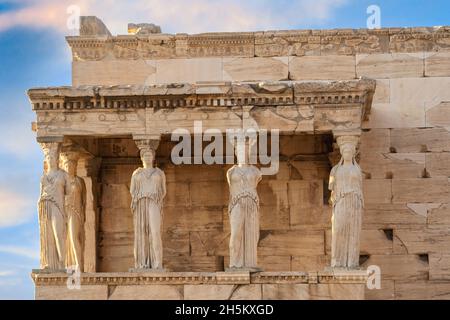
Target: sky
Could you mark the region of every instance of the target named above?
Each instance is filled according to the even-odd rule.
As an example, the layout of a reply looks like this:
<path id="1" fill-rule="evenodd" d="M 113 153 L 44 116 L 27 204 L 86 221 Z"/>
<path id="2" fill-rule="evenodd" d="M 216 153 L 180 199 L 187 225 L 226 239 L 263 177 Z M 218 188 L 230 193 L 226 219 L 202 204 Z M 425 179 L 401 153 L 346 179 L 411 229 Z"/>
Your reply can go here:
<path id="1" fill-rule="evenodd" d="M 77 30 L 69 29 L 67 23 L 75 9 L 79 7 L 81 15 L 95 15 L 102 19 L 113 34 L 126 34 L 128 22 L 148 22 L 160 25 L 164 33 L 194 33 L 220 31 L 241 31 L 303 29 L 366 28 L 368 15 L 367 8 L 371 5 L 378 5 L 381 10 L 381 27 L 441 26 L 450 24 L 450 1 L 443 0 L 275 0 L 97 0 L 0 0 L 0 246 L 0 299 L 34 299 L 33 285 L 30 275 L 31 269 L 39 267 L 39 232 L 36 206 L 39 190 L 39 179 L 42 173 L 43 156 L 30 127 L 35 118 L 26 95 L 26 90 L 33 87 L 71 85 L 71 56 L 64 35 L 77 35 Z"/>

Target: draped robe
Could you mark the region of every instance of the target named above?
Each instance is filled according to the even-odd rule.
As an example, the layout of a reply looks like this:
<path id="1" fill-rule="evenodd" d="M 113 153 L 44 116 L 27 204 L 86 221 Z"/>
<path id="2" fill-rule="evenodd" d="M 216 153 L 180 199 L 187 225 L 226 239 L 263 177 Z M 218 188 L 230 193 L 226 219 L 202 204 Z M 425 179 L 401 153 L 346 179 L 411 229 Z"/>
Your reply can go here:
<path id="1" fill-rule="evenodd" d="M 253 166 L 247 166 L 243 167 L 237 166 L 233 166 L 227 173 L 227 177 L 230 189 L 229 214 L 231 227 L 230 250 L 230 268 L 257 268 L 257 249 L 259 238 L 259 199 L 256 188 L 262 177 L 260 170 Z"/>
<path id="2" fill-rule="evenodd" d="M 40 235 L 41 263 L 41 269 L 60 270 L 65 267 L 66 243 L 66 231 L 65 200 L 65 191 L 67 174 L 62 170 L 52 170 L 42 176 L 40 184 L 40 196 L 38 204 Z"/>
<path id="3" fill-rule="evenodd" d="M 163 215 L 163 199 L 166 193 L 165 178 L 164 172 L 157 168 L 139 168 L 133 173 L 130 190 L 132 197 L 132 203 L 131 207 L 133 212 L 135 234 L 134 245 L 135 269 L 162 269 L 162 262 L 163 256 L 161 235 L 161 231 Z"/>
<path id="4" fill-rule="evenodd" d="M 339 268 L 357 268 L 359 265 L 360 239 L 362 220 L 363 203 L 362 182 L 362 173 L 360 167 L 356 164 L 355 160 L 353 164 L 345 165 L 342 162 L 333 168 L 330 175 L 330 183 L 329 188 L 332 192 L 332 203 L 333 207 L 332 224 L 332 249 L 331 266 Z"/>

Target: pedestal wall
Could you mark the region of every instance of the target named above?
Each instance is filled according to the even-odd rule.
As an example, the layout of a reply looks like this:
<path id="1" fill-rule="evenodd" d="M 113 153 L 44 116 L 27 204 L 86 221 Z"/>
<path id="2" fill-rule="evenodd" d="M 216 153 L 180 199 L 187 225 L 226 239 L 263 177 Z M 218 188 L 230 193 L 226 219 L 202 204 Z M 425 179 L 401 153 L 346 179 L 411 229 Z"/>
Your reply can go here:
<path id="1" fill-rule="evenodd" d="M 364 300 L 364 289 L 367 276 L 365 271 L 335 272 L 267 272 L 255 273 L 241 272 L 237 273 L 229 272 L 193 272 L 153 273 L 107 273 L 83 274 L 79 280 L 80 287 L 67 287 L 68 276 L 64 274 L 46 274 L 32 273 L 36 286 L 36 299 L 41 300 L 173 300 L 306 300 Z"/>

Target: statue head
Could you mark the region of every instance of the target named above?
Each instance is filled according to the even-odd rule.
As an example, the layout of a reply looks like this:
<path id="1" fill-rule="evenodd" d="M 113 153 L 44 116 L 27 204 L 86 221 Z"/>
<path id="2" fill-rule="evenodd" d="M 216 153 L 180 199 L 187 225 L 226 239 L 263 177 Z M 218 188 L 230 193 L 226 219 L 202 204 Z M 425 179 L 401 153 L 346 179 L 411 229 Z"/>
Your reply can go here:
<path id="1" fill-rule="evenodd" d="M 69 152 L 65 152 L 61 153 L 61 157 L 64 170 L 71 176 L 76 176 L 77 172 L 77 168 L 79 157 L 79 156 L 78 152 L 68 151 Z"/>
<path id="2" fill-rule="evenodd" d="M 140 154 L 141 158 L 144 168 L 149 168 L 153 167 L 153 162 L 155 158 L 155 150 L 149 147 L 145 147 L 140 150 Z"/>
<path id="3" fill-rule="evenodd" d="M 51 142 L 49 143 L 41 143 L 41 146 L 43 150 L 47 169 L 48 171 L 57 170 L 59 167 L 59 157 L 60 143 L 55 142 Z"/>
<path id="4" fill-rule="evenodd" d="M 345 162 L 349 162 L 353 160 L 355 153 L 356 153 L 355 146 L 351 144 L 345 144 L 340 147 L 340 151 L 343 158 Z"/>
<path id="5" fill-rule="evenodd" d="M 256 143 L 256 139 L 252 137 L 248 137 L 244 136 L 238 136 L 236 140 L 237 140 L 235 146 L 235 153 L 237 160 L 238 165 L 248 165 L 252 164 L 251 161 L 252 160 L 251 155 L 254 147 Z"/>
<path id="6" fill-rule="evenodd" d="M 342 158 L 342 161 L 345 163 L 355 162 L 356 152 L 357 145 L 359 140 L 359 137 L 355 136 L 341 136 L 337 138 L 337 142 L 339 147 Z"/>
<path id="7" fill-rule="evenodd" d="M 143 164 L 144 168 L 152 168 L 155 157 L 156 149 L 158 148 L 159 144 L 159 139 L 138 139 L 136 140 L 135 141 L 137 146 L 140 151 L 140 157 Z"/>

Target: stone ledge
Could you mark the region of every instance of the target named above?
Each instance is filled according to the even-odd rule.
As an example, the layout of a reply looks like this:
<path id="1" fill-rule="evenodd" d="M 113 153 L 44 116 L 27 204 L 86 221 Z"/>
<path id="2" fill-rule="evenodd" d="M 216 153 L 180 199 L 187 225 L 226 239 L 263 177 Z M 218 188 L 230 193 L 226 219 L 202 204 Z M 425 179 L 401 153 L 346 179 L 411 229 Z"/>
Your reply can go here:
<path id="1" fill-rule="evenodd" d="M 365 270 L 339 272 L 328 271 L 322 272 L 260 272 L 256 273 L 242 272 L 222 272 L 204 273 L 194 272 L 142 273 L 83 273 L 79 289 L 67 287 L 68 274 L 31 273 L 36 287 L 35 298 L 39 300 L 167 300 L 282 300 L 286 299 L 295 300 L 360 300 L 364 299 L 367 275 Z"/>
<path id="2" fill-rule="evenodd" d="M 134 85 L 124 86 L 93 86 L 38 88 L 30 89 L 28 93 L 33 109 L 37 115 L 35 129 L 40 139 L 57 136 L 119 136 L 148 134 L 157 135 L 167 134 L 181 128 L 193 132 L 195 121 L 202 121 L 203 128 L 215 128 L 225 132 L 229 129 L 242 128 L 243 122 L 252 123 L 265 130 L 278 130 L 282 134 L 314 133 L 319 134 L 340 130 L 361 130 L 363 120 L 368 118 L 377 81 L 366 79 L 342 81 L 290 81 L 268 82 L 233 82 L 180 84 L 145 86 Z"/>
<path id="3" fill-rule="evenodd" d="M 329 283 L 352 284 L 367 283 L 367 274 L 365 270 L 350 270 L 348 271 L 332 271 L 310 272 L 257 272 L 253 273 L 247 272 L 169 272 L 162 273 L 160 272 L 106 273 L 81 273 L 81 285 L 136 285 L 149 284 L 170 285 L 193 284 L 287 284 Z M 34 271 L 31 276 L 36 286 L 46 286 L 65 285 L 70 275 L 62 273 L 53 273 Z"/>
<path id="4" fill-rule="evenodd" d="M 169 58 L 222 57 L 256 57 L 291 56 L 350 55 L 372 53 L 421 52 L 445 51 L 450 49 L 450 26 L 438 27 L 407 28 L 361 29 L 307 30 L 289 30 L 250 32 L 187 34 L 153 34 L 144 36 L 130 35 L 109 36 L 105 35 L 93 36 L 69 36 L 65 38 L 72 49 L 74 61 L 101 60 L 111 56 L 116 59 L 127 60 Z"/>
<path id="5" fill-rule="evenodd" d="M 362 104 L 368 112 L 376 86 L 376 80 L 360 79 L 359 80 L 337 81 L 290 81 L 268 82 L 234 82 L 212 83 L 178 84 L 143 86 L 136 85 L 108 86 L 55 87 L 43 88 L 34 88 L 27 91 L 34 110 L 64 110 L 115 109 L 120 110 L 154 108 L 203 107 L 262 106 L 295 105 L 335 105 Z"/>

